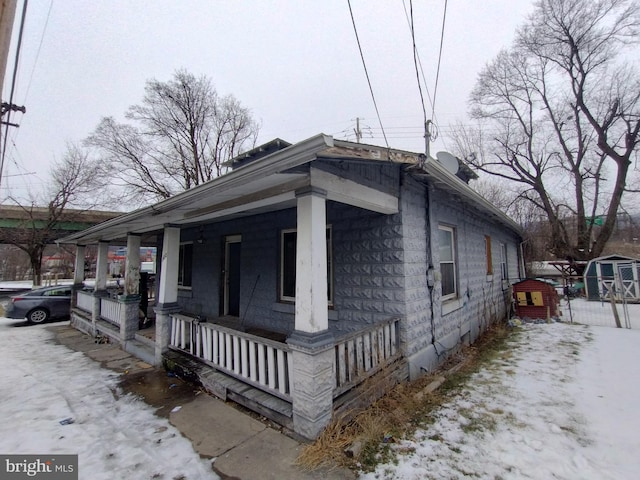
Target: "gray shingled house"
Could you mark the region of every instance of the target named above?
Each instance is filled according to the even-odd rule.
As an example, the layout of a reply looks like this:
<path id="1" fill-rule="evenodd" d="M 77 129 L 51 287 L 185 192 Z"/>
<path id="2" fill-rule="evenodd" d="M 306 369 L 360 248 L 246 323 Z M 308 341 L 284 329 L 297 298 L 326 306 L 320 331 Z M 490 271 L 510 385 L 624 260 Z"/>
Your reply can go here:
<path id="1" fill-rule="evenodd" d="M 308 438 L 315 438 L 336 411 L 345 411 L 362 399 L 358 387 L 367 379 L 382 375 L 398 380 L 414 378 L 431 369 L 460 346 L 474 341 L 488 324 L 504 316 L 510 303 L 509 286 L 523 276 L 520 227 L 466 185 L 473 173 L 463 166 L 458 173 L 434 159 L 408 152 L 336 140 L 323 134 L 292 145 L 278 139 L 235 158 L 230 173 L 154 205 L 131 212 L 60 240 L 77 246 L 75 292 L 72 302 L 72 325 L 93 335 L 105 335 L 146 360 L 194 374 L 213 394 L 242 403 Z M 138 332 L 140 245 L 157 245 L 158 261 L 155 294 L 155 334 Z M 127 262 L 123 291 L 117 297 L 107 293 L 107 253 L 109 246 L 127 244 Z M 99 245 L 95 289 L 83 291 L 85 246 Z"/>

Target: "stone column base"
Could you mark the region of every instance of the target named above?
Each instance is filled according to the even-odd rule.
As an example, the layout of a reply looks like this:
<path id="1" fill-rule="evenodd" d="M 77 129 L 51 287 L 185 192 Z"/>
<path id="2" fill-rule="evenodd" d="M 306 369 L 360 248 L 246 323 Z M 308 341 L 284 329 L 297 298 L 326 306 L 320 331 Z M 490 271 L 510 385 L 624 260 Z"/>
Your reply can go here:
<path id="1" fill-rule="evenodd" d="M 162 356 L 168 349 L 171 336 L 171 314 L 179 312 L 182 308 L 176 303 L 172 303 L 170 304 L 159 304 L 154 309 L 156 317 L 155 320 L 156 335 L 155 346 L 155 366 L 162 366 Z"/>
<path id="2" fill-rule="evenodd" d="M 121 343 L 124 345 L 125 342 L 134 338 L 135 334 L 139 328 L 139 311 L 140 295 L 120 295 L 117 300 L 121 305 L 120 332 Z"/>
<path id="3" fill-rule="evenodd" d="M 330 422 L 332 418 L 333 408 L 333 392 L 335 385 L 335 342 L 332 336 L 327 330 L 317 334 L 295 331 L 287 341 L 292 351 L 293 359 L 290 375 L 294 431 L 303 437 L 311 440 L 315 439 Z"/>

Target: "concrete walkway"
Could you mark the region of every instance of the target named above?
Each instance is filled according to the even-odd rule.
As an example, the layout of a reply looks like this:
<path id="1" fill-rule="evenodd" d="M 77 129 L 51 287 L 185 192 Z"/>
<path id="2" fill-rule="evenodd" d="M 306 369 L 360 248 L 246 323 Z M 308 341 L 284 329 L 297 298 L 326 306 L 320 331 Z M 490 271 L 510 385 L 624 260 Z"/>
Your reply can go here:
<path id="1" fill-rule="evenodd" d="M 340 468 L 317 470 L 310 472 L 303 470 L 294 463 L 303 445 L 299 442 L 244 413 L 230 404 L 203 393 L 193 385 L 170 376 L 164 370 L 153 367 L 122 350 L 116 345 L 95 343 L 93 338 L 80 332 L 66 324 L 49 327 L 58 342 L 73 350 L 82 352 L 106 368 L 122 374 L 121 388 L 139 396 L 157 409 L 156 414 L 168 417 L 170 422 L 191 442 L 195 451 L 205 458 L 213 459 L 212 468 L 222 479 L 243 480 L 331 479 L 344 480 L 357 478 L 350 470 Z"/>

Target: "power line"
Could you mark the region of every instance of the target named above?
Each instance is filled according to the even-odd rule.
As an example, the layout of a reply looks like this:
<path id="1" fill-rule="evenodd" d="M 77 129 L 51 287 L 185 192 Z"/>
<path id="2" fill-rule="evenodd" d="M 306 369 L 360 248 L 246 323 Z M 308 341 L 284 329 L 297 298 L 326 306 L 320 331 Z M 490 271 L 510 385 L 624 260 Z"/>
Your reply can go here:
<path id="1" fill-rule="evenodd" d="M 13 74 L 12 79 L 12 83 L 10 92 L 9 105 L 13 105 L 13 101 L 18 67 L 25 22 L 28 0 L 24 0 L 17 46 L 16 50 Z M 5 136 L 3 140 L 2 151 L 0 157 L 0 185 L 2 178 L 2 172 L 4 165 L 6 153 L 9 127 L 11 112 L 11 108 L 7 112 L 7 118 L 6 120 L 7 124 L 5 130 Z"/>
<path id="2" fill-rule="evenodd" d="M 428 156 L 429 145 L 427 116 L 422 88 L 420 80 L 417 58 L 417 50 L 415 38 L 414 20 L 413 11 L 413 4 L 412 0 L 409 0 L 410 10 L 410 29 L 412 41 L 412 47 L 414 64 L 416 76 L 417 84 L 421 101 L 421 105 L 423 113 L 424 126 L 425 132 L 424 131 L 425 143 L 425 152 Z"/>
<path id="3" fill-rule="evenodd" d="M 414 45 L 414 52 L 417 59 L 418 65 L 419 65 L 422 78 L 430 105 L 433 105 L 432 99 L 431 97 L 426 79 L 417 47 L 415 47 L 415 38 L 413 32 L 413 20 L 409 18 L 409 14 L 407 10 L 405 1 L 403 0 L 403 6 L 407 22 Z"/>
<path id="4" fill-rule="evenodd" d="M 442 55 L 443 43 L 444 33 L 446 18 L 447 6 L 448 0 L 445 0 L 444 8 L 442 25 L 439 52 L 437 67 L 433 101 L 432 108 L 432 119 L 435 112 L 436 99 L 440 68 Z"/>
<path id="5" fill-rule="evenodd" d="M 356 39 L 365 73 L 370 91 L 375 109 L 377 116 L 385 141 L 385 143 L 388 149 L 390 148 L 387 139 L 381 119 L 379 111 L 373 90 L 362 49 L 358 34 L 354 17 L 350 0 L 348 0 L 348 5 Z"/>
<path id="6" fill-rule="evenodd" d="M 26 100 L 31 86 L 35 71 L 39 58 L 43 44 L 45 35 L 50 17 L 51 12 L 53 5 L 53 0 L 51 0 L 47 15 L 40 39 L 33 66 L 31 72 L 26 90 L 24 99 L 22 104 L 26 104 Z"/>

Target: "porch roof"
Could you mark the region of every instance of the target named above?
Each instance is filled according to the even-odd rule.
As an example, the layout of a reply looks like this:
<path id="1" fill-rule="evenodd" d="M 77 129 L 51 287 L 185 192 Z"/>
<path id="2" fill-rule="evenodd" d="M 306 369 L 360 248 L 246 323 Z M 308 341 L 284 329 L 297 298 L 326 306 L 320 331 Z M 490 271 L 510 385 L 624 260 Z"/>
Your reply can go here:
<path id="1" fill-rule="evenodd" d="M 130 234 L 141 235 L 144 241 L 154 241 L 153 237 L 166 226 L 192 226 L 294 207 L 296 203 L 296 191 L 306 187 L 315 187 L 326 191 L 327 199 L 386 214 L 398 213 L 398 197 L 308 166 L 316 159 L 376 162 L 389 162 L 407 167 L 416 178 L 433 183 L 453 193 L 466 202 L 477 206 L 500 222 L 519 232 L 519 226 L 512 220 L 432 159 L 424 162 L 424 155 L 376 146 L 336 140 L 327 135 L 320 134 L 272 153 L 235 169 L 229 173 L 158 203 L 117 217 L 60 239 L 57 243 L 87 245 L 102 241 L 121 242 Z"/>
<path id="2" fill-rule="evenodd" d="M 296 191 L 308 187 L 316 187 L 326 192 L 328 199 L 388 214 L 398 212 L 398 201 L 396 197 L 366 186 L 311 168 L 307 164 L 320 157 L 322 153 L 334 147 L 333 137 L 321 134 L 306 140 L 279 150 L 233 170 L 229 173 L 155 204 L 117 217 L 77 233 L 59 239 L 57 243 L 86 245 L 102 241 L 121 242 L 130 234 L 141 235 L 144 241 L 153 241 L 153 237 L 166 226 L 195 226 L 205 223 L 225 220 L 287 208 L 296 207 Z"/>

